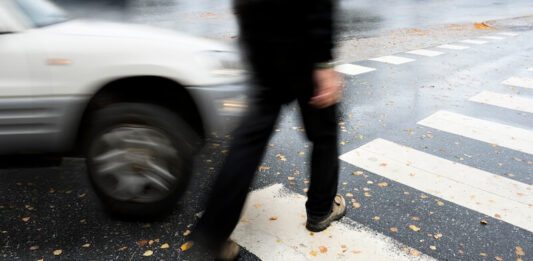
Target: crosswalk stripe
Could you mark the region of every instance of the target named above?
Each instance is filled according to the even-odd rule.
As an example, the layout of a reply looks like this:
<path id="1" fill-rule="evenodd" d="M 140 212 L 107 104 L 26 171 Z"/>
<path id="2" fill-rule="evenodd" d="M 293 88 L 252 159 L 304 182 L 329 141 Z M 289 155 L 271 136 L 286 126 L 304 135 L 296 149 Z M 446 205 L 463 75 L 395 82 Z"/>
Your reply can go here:
<path id="1" fill-rule="evenodd" d="M 305 229 L 306 214 L 305 205 L 306 197 L 289 191 L 280 184 L 272 186 L 250 193 L 240 222 L 231 237 L 236 242 L 264 261 L 279 260 L 289 260 L 293 261 L 304 260 L 435 260 L 424 255 L 416 258 L 409 256 L 402 252 L 400 243 L 392 239 L 365 228 L 346 217 L 339 222 L 335 222 L 326 230 L 320 233 L 311 233 Z"/>
<path id="2" fill-rule="evenodd" d="M 506 32 L 502 32 L 498 33 L 499 35 L 510 36 L 516 36 L 520 35 L 518 33 Z"/>
<path id="3" fill-rule="evenodd" d="M 533 154 L 533 131 L 494 122 L 479 119 L 459 114 L 446 111 L 439 111 L 418 122 L 418 124 L 428 127 L 473 139 L 493 144 L 515 150 L 526 153 Z"/>
<path id="4" fill-rule="evenodd" d="M 398 65 L 415 61 L 415 59 L 413 59 L 397 56 L 382 56 L 384 57 L 373 58 L 368 60 L 374 61 Z"/>
<path id="5" fill-rule="evenodd" d="M 533 79 L 531 78 L 512 77 L 502 82 L 502 84 L 503 84 L 516 87 L 528 88 L 533 89 Z"/>
<path id="6" fill-rule="evenodd" d="M 522 228 L 533 233 L 533 210 L 533 190 L 532 186 L 468 166 L 451 161 L 382 139 L 377 139 L 367 144 L 341 156 L 342 160 L 376 174 L 421 191 L 503 221 Z"/>
<path id="7" fill-rule="evenodd" d="M 533 99 L 518 96 L 487 91 L 484 91 L 469 99 L 471 101 L 496 106 L 504 108 L 526 112 L 533 113 Z"/>
<path id="8" fill-rule="evenodd" d="M 349 75 L 357 75 L 373 71 L 376 69 L 374 68 L 372 68 L 358 65 L 348 64 L 343 64 L 335 67 L 336 71 Z"/>
<path id="9" fill-rule="evenodd" d="M 473 44 L 480 45 L 488 43 L 487 41 L 477 40 L 464 40 L 460 42 L 464 43 Z"/>
<path id="10" fill-rule="evenodd" d="M 464 50 L 469 48 L 471 48 L 467 46 L 457 45 L 446 44 L 444 45 L 437 46 L 438 48 L 454 50 Z"/>
<path id="11" fill-rule="evenodd" d="M 406 52 L 406 53 L 411 54 L 419 55 L 423 56 L 432 57 L 438 56 L 444 54 L 443 52 L 434 51 L 422 49 L 418 49 L 420 50 L 415 50 Z"/>
<path id="12" fill-rule="evenodd" d="M 528 71 L 533 71 L 533 67 L 529 68 L 528 67 Z"/>
<path id="13" fill-rule="evenodd" d="M 477 37 L 482 39 L 497 40 L 501 40 L 505 39 L 505 37 L 497 36 L 480 36 L 482 37 Z"/>

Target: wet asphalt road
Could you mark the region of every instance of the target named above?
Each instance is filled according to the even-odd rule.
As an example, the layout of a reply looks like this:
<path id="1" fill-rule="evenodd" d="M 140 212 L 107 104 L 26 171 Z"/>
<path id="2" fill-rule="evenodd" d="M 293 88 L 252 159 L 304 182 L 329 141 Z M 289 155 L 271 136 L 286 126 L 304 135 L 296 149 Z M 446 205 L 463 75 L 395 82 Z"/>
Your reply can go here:
<path id="1" fill-rule="evenodd" d="M 533 184 L 533 155 L 416 125 L 418 121 L 439 110 L 446 110 L 533 130 L 533 114 L 474 103 L 467 100 L 484 89 L 533 98 L 533 90 L 504 86 L 499 83 L 512 76 L 533 77 L 526 69 L 533 66 L 533 31 L 523 30 L 520 36 L 479 46 L 472 45 L 467 51 L 447 50 L 445 55 L 432 58 L 404 54 L 400 56 L 417 59 L 415 62 L 397 66 L 362 60 L 356 64 L 376 68 L 374 72 L 347 78 L 347 84 L 341 111 L 341 153 L 346 153 L 377 138 L 387 139 L 452 161 L 461 163 L 527 184 Z M 223 158 L 223 146 L 211 142 L 197 161 L 197 170 L 189 191 L 171 215 L 150 223 L 116 220 L 103 213 L 87 181 L 83 159 L 65 159 L 60 167 L 29 166 L 36 162 L 32 159 L 22 159 L 19 164 L 0 163 L 0 258 L 7 260 L 52 260 L 140 260 L 145 250 L 153 250 L 157 260 L 180 260 L 188 257 L 178 247 L 188 239 L 183 234 L 191 228 L 201 210 L 205 194 Z M 440 260 L 494 260 L 499 256 L 503 260 L 533 260 L 533 233 L 447 201 L 442 206 L 435 204 L 438 198 L 363 170 L 363 175 L 352 175 L 362 170 L 343 161 L 339 189 L 340 194 L 352 193 L 362 207 L 348 210 L 348 217 L 364 226 Z M 263 163 L 268 169 L 259 172 L 253 190 L 279 182 L 294 192 L 302 194 L 306 186 L 307 157 L 309 144 L 305 140 L 295 107 L 289 106 L 285 110 Z M 242 260 L 259 260 L 252 254 L 244 250 Z M 433 22 L 459 22 L 444 15 Z M 422 228 L 420 233 L 405 228 L 413 223 Z M 494 8 L 482 13 L 490 17 L 490 10 L 496 15 L 500 5 L 494 4 Z M 444 235 L 439 240 L 427 235 L 438 233 Z M 522 256 L 516 254 L 517 245 L 526 253 Z M 55 258 L 52 251 L 62 249 L 62 254 Z M 362 33 L 379 30 L 376 25 L 371 29 L 363 29 Z M 384 188 L 372 185 L 386 182 L 390 185 Z M 159 249 L 163 243 L 169 243 L 170 249 Z M 399 232 L 391 232 L 390 227 L 399 227 Z M 487 220 L 489 225 L 480 225 L 481 219 Z M 366 190 L 371 190 L 371 198 L 364 195 Z M 278 155 L 283 155 L 288 160 L 282 161 Z M 514 8 L 508 7 L 509 13 L 513 14 Z M 431 18 L 427 16 L 427 24 L 432 23 Z M 482 15 L 471 14 L 477 19 Z M 443 1 L 433 1 L 437 5 Z"/>

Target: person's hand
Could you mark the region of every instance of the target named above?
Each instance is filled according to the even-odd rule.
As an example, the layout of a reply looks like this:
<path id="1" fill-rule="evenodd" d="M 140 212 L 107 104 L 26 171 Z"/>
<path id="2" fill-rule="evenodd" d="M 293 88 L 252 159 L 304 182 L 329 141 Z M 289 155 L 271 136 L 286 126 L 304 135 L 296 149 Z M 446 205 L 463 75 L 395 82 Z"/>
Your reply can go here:
<path id="1" fill-rule="evenodd" d="M 332 68 L 325 69 L 317 69 L 314 71 L 315 91 L 314 95 L 311 99 L 310 104 L 317 108 L 326 108 L 335 104 L 339 102 L 341 98 L 343 85 L 343 80 L 341 76 Z"/>

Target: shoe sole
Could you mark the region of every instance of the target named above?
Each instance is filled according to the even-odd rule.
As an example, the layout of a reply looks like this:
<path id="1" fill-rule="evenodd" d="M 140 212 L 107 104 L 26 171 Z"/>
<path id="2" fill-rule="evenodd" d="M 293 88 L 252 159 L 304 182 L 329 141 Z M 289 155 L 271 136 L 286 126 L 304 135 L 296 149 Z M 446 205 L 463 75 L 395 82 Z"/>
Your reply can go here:
<path id="1" fill-rule="evenodd" d="M 328 228 L 331 224 L 332 222 L 337 221 L 344 217 L 347 211 L 347 208 L 345 207 L 342 213 L 337 216 L 329 222 L 325 223 L 323 224 L 325 225 L 314 225 L 307 223 L 306 225 L 306 229 L 312 232 L 319 232 L 323 231 Z"/>

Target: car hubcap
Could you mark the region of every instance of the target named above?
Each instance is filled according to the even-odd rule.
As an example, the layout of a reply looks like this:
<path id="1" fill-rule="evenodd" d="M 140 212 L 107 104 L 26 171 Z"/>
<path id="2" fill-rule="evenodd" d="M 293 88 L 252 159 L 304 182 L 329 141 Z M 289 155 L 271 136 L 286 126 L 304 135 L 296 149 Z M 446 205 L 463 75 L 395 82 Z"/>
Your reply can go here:
<path id="1" fill-rule="evenodd" d="M 122 126 L 112 129 L 99 137 L 95 142 L 92 161 L 94 172 L 93 178 L 96 184 L 109 196 L 118 200 L 139 202 L 144 203 L 158 201 L 168 196 L 176 185 L 178 179 L 172 173 L 176 171 L 179 163 L 178 152 L 168 137 L 160 131 L 146 126 Z"/>

